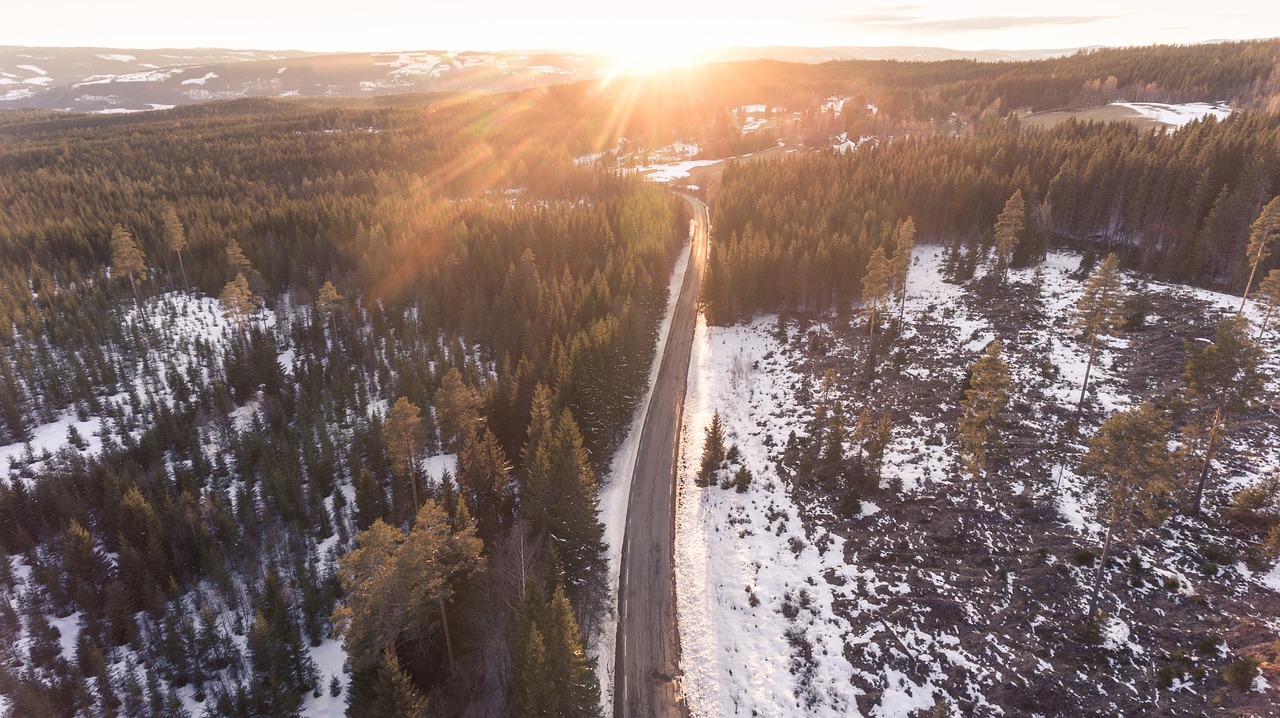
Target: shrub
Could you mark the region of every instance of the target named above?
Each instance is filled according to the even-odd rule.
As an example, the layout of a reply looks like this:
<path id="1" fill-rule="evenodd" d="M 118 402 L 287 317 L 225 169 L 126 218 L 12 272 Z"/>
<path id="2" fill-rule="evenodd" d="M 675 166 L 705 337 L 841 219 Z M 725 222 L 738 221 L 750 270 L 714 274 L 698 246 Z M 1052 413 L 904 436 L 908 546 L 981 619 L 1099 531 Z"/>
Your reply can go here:
<path id="1" fill-rule="evenodd" d="M 1229 664 L 1224 670 L 1223 675 L 1227 683 L 1238 690 L 1245 691 L 1251 687 L 1258 673 L 1259 661 L 1253 657 L 1246 656 Z"/>

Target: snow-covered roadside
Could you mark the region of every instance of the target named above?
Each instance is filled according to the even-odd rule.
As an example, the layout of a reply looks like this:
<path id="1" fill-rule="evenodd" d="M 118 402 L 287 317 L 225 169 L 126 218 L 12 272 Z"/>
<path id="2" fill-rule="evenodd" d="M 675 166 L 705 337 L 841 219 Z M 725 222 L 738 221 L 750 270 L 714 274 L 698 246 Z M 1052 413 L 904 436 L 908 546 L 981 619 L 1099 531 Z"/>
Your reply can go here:
<path id="1" fill-rule="evenodd" d="M 648 389 L 638 407 L 627 435 L 614 455 L 608 475 L 601 482 L 598 494 L 598 514 L 604 526 L 608 566 L 608 604 L 611 610 L 602 619 L 600 629 L 588 647 L 589 655 L 596 660 L 602 706 L 606 715 L 611 715 L 613 710 L 614 664 L 616 656 L 617 616 L 612 607 L 616 605 L 621 559 L 621 550 L 625 529 L 632 478 L 638 452 L 640 437 L 665 349 L 674 311 L 689 263 L 692 245 L 689 241 L 677 259 L 669 283 L 667 308 L 659 330 L 655 353 L 648 379 Z M 694 227 L 691 222 L 690 241 Z"/>
<path id="2" fill-rule="evenodd" d="M 700 316 L 695 336 L 684 418 L 677 504 L 675 563 L 684 695 L 693 716 L 761 715 L 842 716 L 856 712 L 853 669 L 842 653 L 849 624 L 835 615 L 831 587 L 819 577 L 845 574 L 843 540 L 822 530 L 806 535 L 788 486 L 775 475 L 767 444 L 784 445 L 790 432 L 805 433 L 801 423 L 805 410 L 797 405 L 792 391 L 799 379 L 783 358 L 784 349 L 770 332 L 777 319 L 766 317 L 746 326 L 708 327 Z M 755 477 L 747 491 L 698 486 L 695 481 L 707 426 L 716 410 L 721 414 L 727 444 L 741 447 L 741 462 Z"/>

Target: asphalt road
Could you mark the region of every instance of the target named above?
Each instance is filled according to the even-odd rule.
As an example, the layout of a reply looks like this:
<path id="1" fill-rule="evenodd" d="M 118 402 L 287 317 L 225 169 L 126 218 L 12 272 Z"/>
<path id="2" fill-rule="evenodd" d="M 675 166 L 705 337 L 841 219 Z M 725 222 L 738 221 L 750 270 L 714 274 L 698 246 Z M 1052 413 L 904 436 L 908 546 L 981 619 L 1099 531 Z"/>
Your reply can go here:
<path id="1" fill-rule="evenodd" d="M 673 564 L 676 472 L 684 399 L 697 313 L 697 299 L 706 258 L 709 220 L 707 206 L 695 197 L 680 195 L 692 207 L 695 225 L 690 263 L 675 307 L 665 349 L 643 427 L 632 482 L 623 544 L 619 585 L 619 615 L 615 679 L 614 718 L 682 718 L 688 714 L 679 685 L 679 644 Z"/>

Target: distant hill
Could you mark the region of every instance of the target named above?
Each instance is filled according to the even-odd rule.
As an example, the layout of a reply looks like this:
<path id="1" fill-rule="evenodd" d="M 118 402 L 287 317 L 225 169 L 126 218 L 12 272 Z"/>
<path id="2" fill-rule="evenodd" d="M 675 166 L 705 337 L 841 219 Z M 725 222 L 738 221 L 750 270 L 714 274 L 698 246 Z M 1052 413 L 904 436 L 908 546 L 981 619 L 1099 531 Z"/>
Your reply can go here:
<path id="1" fill-rule="evenodd" d="M 120 112 L 158 109 L 201 102 L 252 97 L 361 97 L 422 92 L 502 92 L 596 77 L 610 64 L 606 58 L 569 54 L 532 54 L 430 51 L 326 54 L 286 51 L 203 49 L 195 50 L 144 50 L 93 48 L 37 48 L 0 46 L 0 109 L 33 108 L 90 112 Z"/>
<path id="2" fill-rule="evenodd" d="M 719 61 L 735 61 L 769 59 L 788 62 L 817 63 L 829 61 L 860 60 L 936 61 L 962 59 L 969 59 L 986 62 L 1039 60 L 1068 55 L 1076 52 L 1078 48 L 1023 50 L 1018 51 L 996 50 L 965 51 L 944 48 L 904 46 L 869 47 L 851 46 L 816 47 L 772 46 L 768 47 L 737 47 L 718 51 L 712 56 Z"/>

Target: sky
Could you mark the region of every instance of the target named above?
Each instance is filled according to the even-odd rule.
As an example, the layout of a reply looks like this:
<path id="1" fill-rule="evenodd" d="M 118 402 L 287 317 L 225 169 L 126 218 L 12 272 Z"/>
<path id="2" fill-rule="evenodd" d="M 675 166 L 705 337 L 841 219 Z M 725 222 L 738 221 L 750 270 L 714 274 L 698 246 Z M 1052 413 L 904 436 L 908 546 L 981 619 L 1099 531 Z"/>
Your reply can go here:
<path id="1" fill-rule="evenodd" d="M 1074 0 L 1068 3 L 1036 3 L 1025 0 L 919 0 L 907 3 L 851 0 L 629 0 L 381 0 L 362 4 L 346 0 L 218 0 L 214 2 L 184 2 L 180 0 L 131 0 L 125 4 L 97 0 L 31 0 L 7 4 L 0 27 L 0 45 L 93 46 L 126 48 L 195 47 L 326 51 L 566 49 L 674 59 L 689 56 L 691 48 L 779 45 L 822 46 L 927 46 L 969 50 L 992 49 L 1018 50 L 1197 42 L 1280 36 L 1280 3 L 1263 0 L 1219 0 L 1192 3 L 1185 0 Z"/>

